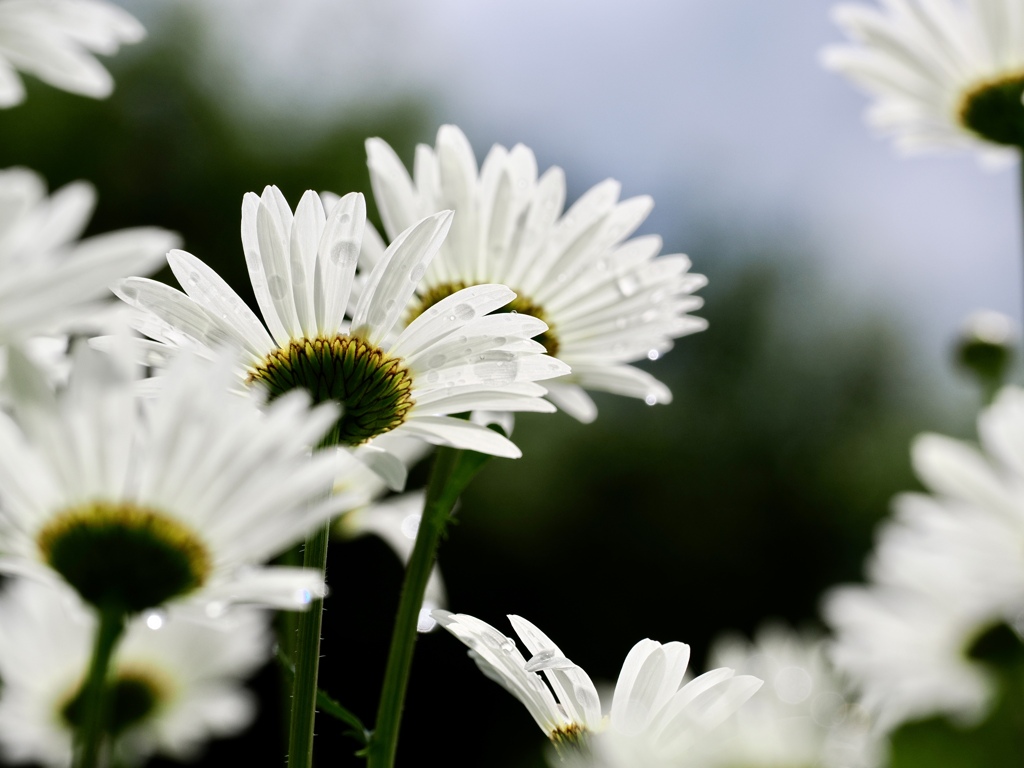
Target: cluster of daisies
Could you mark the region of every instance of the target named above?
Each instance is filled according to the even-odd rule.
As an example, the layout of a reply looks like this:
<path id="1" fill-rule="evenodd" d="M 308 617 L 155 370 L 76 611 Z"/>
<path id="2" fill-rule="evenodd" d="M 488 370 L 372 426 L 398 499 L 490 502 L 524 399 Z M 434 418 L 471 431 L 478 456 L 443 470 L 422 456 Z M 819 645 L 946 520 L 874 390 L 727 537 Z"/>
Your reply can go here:
<path id="1" fill-rule="evenodd" d="M 144 228 L 79 239 L 96 199 L 90 186 L 76 182 L 48 196 L 43 180 L 25 168 L 0 172 L 0 569 L 9 576 L 0 598 L 0 747 L 9 761 L 85 766 L 138 764 L 154 753 L 188 758 L 210 737 L 235 733 L 250 723 L 256 705 L 242 681 L 272 655 L 269 609 L 317 612 L 328 589 L 322 564 L 294 562 L 295 547 L 333 527 L 340 536 L 381 535 L 407 560 L 417 538 L 423 494 L 403 492 L 409 468 L 437 446 L 508 458 L 521 455 L 510 437 L 512 413 L 562 411 L 584 423 L 598 416 L 588 390 L 624 395 L 652 405 L 671 402 L 669 388 L 633 363 L 660 358 L 679 337 L 705 329 L 695 292 L 706 283 L 683 255 L 662 255 L 659 237 L 632 237 L 652 208 L 649 197 L 621 200 L 617 182 L 599 183 L 566 209 L 565 175 L 556 167 L 541 173 L 529 148 L 494 146 L 480 165 L 465 135 L 445 125 L 433 146 L 419 146 L 412 175 L 384 141 L 369 139 L 366 158 L 384 233 L 369 224 L 363 195 L 307 192 L 293 206 L 274 185 L 241 200 L 242 249 L 258 312 L 168 231 Z M 965 655 L 996 626 L 1024 634 L 1024 561 L 1018 551 L 1024 526 L 1024 392 L 1008 388 L 980 418 L 983 452 L 952 440 L 926 435 L 913 448 L 918 473 L 933 494 L 902 497 L 870 563 L 871 585 L 838 589 L 826 600 L 833 641 L 768 625 L 753 642 L 726 636 L 711 650 L 709 671 L 692 677 L 687 644 L 643 639 L 628 652 L 613 691 L 602 695 L 589 676 L 532 622 L 510 615 L 516 640 L 473 616 L 447 611 L 444 585 L 436 567 L 425 585 L 418 629 L 442 627 L 466 645 L 480 670 L 519 699 L 550 741 L 551 763 L 597 768 L 783 766 L 874 768 L 886 760 L 884 734 L 904 721 L 938 712 L 977 718 L 993 695 L 990 675 Z M 1024 5 L 1015 0 L 885 0 L 883 9 L 841 5 L 836 17 L 855 42 L 827 51 L 826 60 L 878 96 L 869 117 L 907 147 L 978 145 L 985 159 L 1015 157 L 1024 143 Z M 145 36 L 136 19 L 101 0 L 0 0 L 0 106 L 25 98 L 17 68 L 72 92 L 100 98 L 111 93 L 111 77 L 94 58 Z M 165 261 L 182 289 L 143 277 Z M 302 649 L 284 642 L 282 653 L 300 677 Z"/>

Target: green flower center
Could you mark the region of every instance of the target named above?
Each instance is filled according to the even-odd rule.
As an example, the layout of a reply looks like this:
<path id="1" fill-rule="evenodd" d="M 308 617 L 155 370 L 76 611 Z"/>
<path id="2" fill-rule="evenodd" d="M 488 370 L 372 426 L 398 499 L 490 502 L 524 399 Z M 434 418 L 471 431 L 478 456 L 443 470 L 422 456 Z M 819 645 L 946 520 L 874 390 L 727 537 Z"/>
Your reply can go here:
<path id="1" fill-rule="evenodd" d="M 412 378 L 400 359 L 390 357 L 379 349 L 357 338 L 339 335 L 332 338 L 304 339 L 290 342 L 287 347 L 276 349 L 250 371 L 249 381 L 259 381 L 268 388 L 271 400 L 297 388 L 307 390 L 315 403 L 334 401 L 343 405 L 343 412 L 336 425 L 339 443 L 354 446 L 394 429 L 402 424 L 413 403 L 411 396 Z"/>
<path id="2" fill-rule="evenodd" d="M 39 533 L 37 541 L 43 559 L 77 590 L 84 600 L 102 609 L 116 609 L 130 614 L 161 605 L 169 599 L 189 593 L 203 584 L 211 571 L 210 555 L 202 541 L 181 523 L 158 512 L 126 502 L 95 502 L 64 512 L 48 523 Z"/>
<path id="3" fill-rule="evenodd" d="M 132 727 L 142 722 L 154 712 L 162 700 L 166 698 L 164 687 L 154 676 L 140 670 L 127 670 L 118 674 L 109 684 L 108 700 L 109 704 L 109 714 L 105 732 L 116 738 Z M 80 689 L 62 708 L 60 714 L 67 725 L 76 730 L 81 726 L 85 715 L 84 700 L 84 692 Z"/>
<path id="4" fill-rule="evenodd" d="M 559 343 L 551 323 L 547 318 L 542 307 L 516 291 L 517 297 L 506 306 L 495 311 L 497 313 L 517 313 L 531 316 L 546 322 L 549 329 L 533 339 L 542 344 L 550 356 L 556 357 L 559 349 Z M 419 301 L 410 311 L 406 319 L 406 324 L 410 323 L 431 307 L 443 299 L 469 286 L 461 282 L 454 282 L 435 286 L 419 296 Z"/>
<path id="5" fill-rule="evenodd" d="M 1024 105 L 1021 100 L 1024 93 L 1024 73 L 1015 73 L 977 84 L 965 93 L 960 103 L 958 114 L 961 123 L 969 130 L 994 143 L 1024 148 Z"/>

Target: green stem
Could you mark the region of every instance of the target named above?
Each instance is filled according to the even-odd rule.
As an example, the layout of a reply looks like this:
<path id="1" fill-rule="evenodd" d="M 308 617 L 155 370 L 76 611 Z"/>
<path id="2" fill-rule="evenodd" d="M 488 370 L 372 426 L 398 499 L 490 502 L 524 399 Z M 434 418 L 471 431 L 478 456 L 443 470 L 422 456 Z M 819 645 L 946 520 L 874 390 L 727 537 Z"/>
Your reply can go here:
<path id="1" fill-rule="evenodd" d="M 323 606 L 323 599 L 317 599 L 294 621 L 286 619 L 282 623 L 288 637 L 282 647 L 293 656 L 295 671 L 292 688 L 291 708 L 288 735 L 288 768 L 311 768 L 312 764 Z M 316 531 L 307 536 L 303 548 L 302 565 L 316 569 L 325 578 L 328 544 L 331 526 L 329 519 Z M 334 426 L 319 443 L 315 450 L 333 450 L 339 443 L 338 425 Z"/>
<path id="2" fill-rule="evenodd" d="M 314 732 L 323 605 L 323 601 L 319 599 L 312 603 L 307 611 L 299 615 L 295 651 L 295 670 L 289 734 L 288 761 L 289 768 L 310 768 L 312 764 Z M 329 520 L 306 539 L 303 556 L 303 565 L 325 574 L 330 524 Z"/>
<path id="3" fill-rule="evenodd" d="M 109 701 L 108 679 L 111 662 L 116 645 L 125 628 L 126 617 L 123 611 L 105 608 L 99 610 L 99 623 L 91 662 L 83 693 L 83 718 L 81 726 L 76 735 L 76 768 L 96 768 L 107 728 Z"/>
<path id="4" fill-rule="evenodd" d="M 435 561 L 437 548 L 457 499 L 468 482 L 450 482 L 463 452 L 450 448 L 440 448 L 435 458 L 427 490 L 425 504 L 413 551 L 407 567 L 389 653 L 378 713 L 376 728 L 367 753 L 369 768 L 391 768 L 394 764 L 402 711 L 410 673 L 420 611 L 427 583 Z"/>

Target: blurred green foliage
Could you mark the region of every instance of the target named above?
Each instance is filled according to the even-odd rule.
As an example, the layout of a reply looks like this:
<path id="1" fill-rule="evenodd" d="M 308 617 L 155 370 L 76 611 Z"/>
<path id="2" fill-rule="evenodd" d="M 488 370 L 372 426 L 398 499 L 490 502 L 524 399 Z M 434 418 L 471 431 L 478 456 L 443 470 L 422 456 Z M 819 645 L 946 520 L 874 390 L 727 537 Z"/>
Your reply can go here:
<path id="1" fill-rule="evenodd" d="M 949 413 L 930 406 L 932 386 L 912 369 L 913 349 L 880 314 L 839 313 L 820 300 L 810 252 L 775 237 L 754 250 L 737 248 L 728 230 L 709 230 L 663 235 L 688 249 L 711 282 L 702 294 L 711 330 L 679 341 L 676 350 L 648 368 L 672 387 L 675 403 L 651 408 L 639 402 L 600 396 L 598 422 L 584 426 L 563 415 L 520 417 L 514 437 L 525 453 L 521 461 L 494 461 L 467 495 L 440 556 L 454 610 L 471 613 L 507 631 L 503 613 L 520 613 L 536 623 L 595 678 L 613 680 L 629 647 L 642 637 L 690 642 L 698 668 L 711 639 L 728 629 L 750 632 L 769 616 L 800 625 L 814 622 L 820 593 L 834 583 L 859 579 L 874 525 L 886 513 L 891 495 L 916 486 L 909 467 L 908 442 L 917 431 L 948 428 Z M 366 136 L 382 136 L 408 160 L 416 141 L 429 140 L 435 129 L 429 104 L 370 104 L 329 128 L 310 133 L 301 115 L 268 114 L 247 124 L 230 117 L 189 47 L 196 34 L 185 17 L 113 64 L 118 90 L 108 102 L 90 101 L 32 83 L 26 104 L 4 114 L 0 124 L 0 165 L 26 165 L 44 174 L 53 187 L 81 177 L 93 182 L 101 193 L 91 232 L 154 224 L 181 232 L 186 248 L 208 262 L 251 301 L 238 233 L 241 195 L 276 183 L 294 205 L 304 189 L 369 192 L 363 145 Z M 481 676 L 452 637 L 436 634 L 420 638 L 401 752 L 402 764 L 443 753 L 445 764 L 499 768 L 540 764 L 543 738 L 520 705 Z M 356 541 L 331 551 L 323 668 L 325 688 L 364 720 L 372 720 L 400 578 L 400 565 L 378 541 Z M 281 762 L 276 671 L 268 668 L 256 682 L 265 704 L 258 724 L 246 738 L 212 744 L 203 764 Z M 924 725 L 901 738 L 898 765 L 1009 765 L 1006 751 L 986 755 L 984 763 L 946 759 L 958 749 L 970 756 L 972 747 L 955 732 Z M 323 722 L 317 747 L 320 764 L 360 765 L 332 723 Z"/>

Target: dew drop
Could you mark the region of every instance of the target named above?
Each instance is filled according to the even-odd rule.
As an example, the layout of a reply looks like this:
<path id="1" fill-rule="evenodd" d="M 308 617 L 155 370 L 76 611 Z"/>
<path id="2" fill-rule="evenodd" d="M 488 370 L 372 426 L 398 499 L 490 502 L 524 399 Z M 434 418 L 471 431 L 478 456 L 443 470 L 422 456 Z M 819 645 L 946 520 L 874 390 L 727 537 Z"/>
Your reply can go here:
<path id="1" fill-rule="evenodd" d="M 339 216 L 338 223 L 344 225 L 348 224 L 351 220 L 351 215 L 348 213 L 344 213 Z"/>
<path id="2" fill-rule="evenodd" d="M 273 275 L 268 280 L 268 290 L 272 298 L 278 300 L 283 298 L 285 294 L 286 286 L 284 279 L 277 275 Z"/>
<path id="3" fill-rule="evenodd" d="M 124 298 L 130 301 L 135 301 L 138 297 L 138 290 L 134 287 L 129 286 L 125 286 L 121 288 L 121 292 Z"/>
<path id="4" fill-rule="evenodd" d="M 421 519 L 421 514 L 410 514 L 403 519 L 400 526 L 401 532 L 408 538 L 413 540 L 416 538 Z"/>
<path id="5" fill-rule="evenodd" d="M 658 400 L 656 396 L 652 394 L 649 394 L 644 398 L 644 402 L 649 406 L 653 406 L 657 404 Z"/>
<path id="6" fill-rule="evenodd" d="M 307 605 L 312 602 L 312 595 L 310 591 L 306 589 L 301 589 L 296 591 L 296 598 L 300 604 Z"/>
<path id="7" fill-rule="evenodd" d="M 201 282 L 201 277 L 197 271 L 192 271 L 189 276 L 188 281 L 190 285 L 197 285 Z"/>
<path id="8" fill-rule="evenodd" d="M 447 360 L 446 356 L 443 354 L 435 354 L 428 359 L 427 363 L 429 367 L 436 368 L 442 366 Z"/>
<path id="9" fill-rule="evenodd" d="M 428 383 L 435 383 L 440 379 L 439 374 L 435 371 L 431 371 L 427 373 L 426 379 Z"/>
<path id="10" fill-rule="evenodd" d="M 647 358 L 652 361 L 658 360 L 660 357 L 660 352 L 656 349 L 650 349 L 647 354 Z"/>
<path id="11" fill-rule="evenodd" d="M 475 317 L 476 313 L 473 307 L 468 304 L 458 304 L 453 311 L 458 320 L 467 321 Z"/>
<path id="12" fill-rule="evenodd" d="M 417 283 L 422 279 L 424 275 L 426 270 L 426 265 L 420 264 L 413 268 L 409 274 L 409 278 L 410 282 Z"/>
<path id="13" fill-rule="evenodd" d="M 512 653 L 515 649 L 515 643 L 511 638 L 507 638 L 501 643 L 500 648 L 503 652 L 508 653 Z"/>
<path id="14" fill-rule="evenodd" d="M 618 288 L 621 294 L 627 297 L 633 295 L 637 290 L 639 286 L 639 283 L 635 276 L 627 275 L 619 278 L 616 282 Z"/>
<path id="15" fill-rule="evenodd" d="M 159 630 L 164 625 L 166 617 L 162 611 L 151 611 L 146 615 L 145 622 L 147 627 L 152 630 Z"/>
<path id="16" fill-rule="evenodd" d="M 332 262 L 339 268 L 351 266 L 355 261 L 357 257 L 357 253 L 354 242 L 349 241 L 339 241 L 332 246 L 329 255 Z"/>

